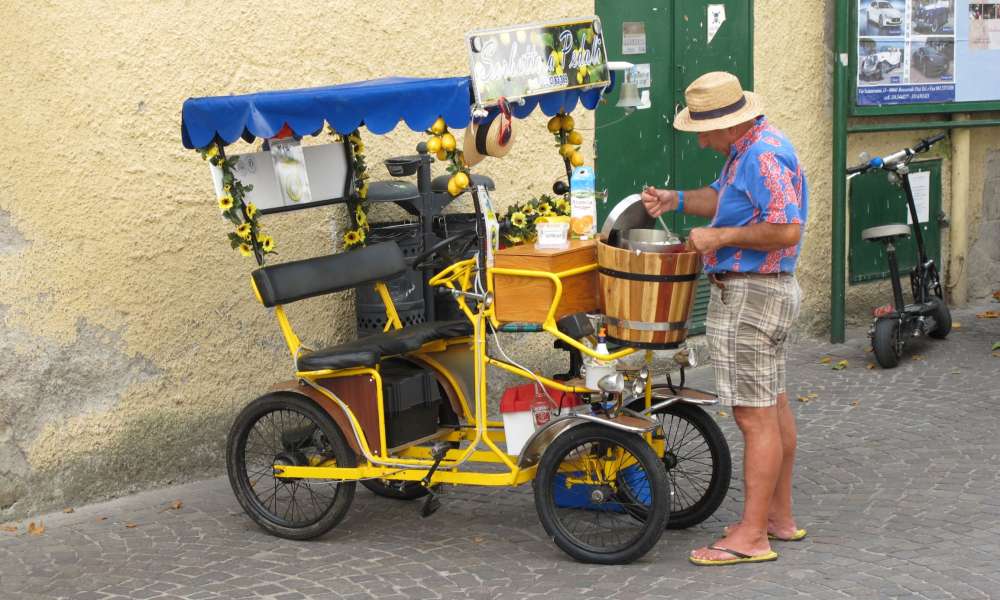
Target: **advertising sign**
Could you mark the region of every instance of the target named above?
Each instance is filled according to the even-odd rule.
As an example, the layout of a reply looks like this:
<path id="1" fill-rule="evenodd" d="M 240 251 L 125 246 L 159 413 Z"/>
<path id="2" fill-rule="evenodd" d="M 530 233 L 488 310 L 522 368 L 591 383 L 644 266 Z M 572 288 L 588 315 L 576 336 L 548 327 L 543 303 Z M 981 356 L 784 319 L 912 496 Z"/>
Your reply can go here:
<path id="1" fill-rule="evenodd" d="M 882 106 L 1000 101 L 1000 34 L 1000 0 L 857 0 L 856 106 Z"/>
<path id="2" fill-rule="evenodd" d="M 469 50 L 472 82 L 477 104 L 481 106 L 494 105 L 499 97 L 513 98 L 530 96 L 565 89 L 598 87 L 610 85 L 610 76 L 607 66 L 606 52 L 600 18 L 594 17 L 570 21 L 522 25 L 496 29 L 471 31 L 467 35 L 467 46 Z"/>

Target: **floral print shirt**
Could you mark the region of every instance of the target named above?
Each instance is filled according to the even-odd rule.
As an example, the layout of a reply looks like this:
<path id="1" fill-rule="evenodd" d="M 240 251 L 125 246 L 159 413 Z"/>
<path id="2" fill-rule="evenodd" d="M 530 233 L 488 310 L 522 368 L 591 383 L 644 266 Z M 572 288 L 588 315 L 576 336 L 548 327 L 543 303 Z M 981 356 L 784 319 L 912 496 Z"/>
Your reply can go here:
<path id="1" fill-rule="evenodd" d="M 807 218 L 808 198 L 806 178 L 793 147 L 783 134 L 761 116 L 750 130 L 732 145 L 729 156 L 718 178 L 711 186 L 719 195 L 716 213 L 709 226 L 714 227 L 739 227 L 763 222 L 779 224 L 800 224 L 803 228 Z M 704 256 L 705 271 L 710 273 L 733 272 L 794 272 L 802 242 L 801 238 L 799 243 L 795 246 L 768 252 L 736 247 L 723 247 Z"/>

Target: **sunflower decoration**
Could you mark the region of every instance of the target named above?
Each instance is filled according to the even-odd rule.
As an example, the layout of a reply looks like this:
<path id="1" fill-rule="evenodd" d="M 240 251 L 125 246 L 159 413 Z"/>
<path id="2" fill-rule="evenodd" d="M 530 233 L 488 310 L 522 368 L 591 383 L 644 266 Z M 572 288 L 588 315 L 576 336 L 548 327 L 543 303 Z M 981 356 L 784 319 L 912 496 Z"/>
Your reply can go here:
<path id="1" fill-rule="evenodd" d="M 457 141 L 454 135 L 450 132 L 443 118 L 438 117 L 427 132 L 430 136 L 426 143 L 428 152 L 435 155 L 438 160 L 444 162 L 451 162 L 446 171 L 452 174 L 448 182 L 447 190 L 452 197 L 458 196 L 468 188 L 471 182 L 469 168 L 465 165 L 463 152 L 457 149 Z"/>
<path id="2" fill-rule="evenodd" d="M 226 157 L 216 142 L 199 150 L 201 157 L 222 171 L 223 192 L 217 199 L 217 205 L 223 216 L 233 224 L 234 230 L 227 235 L 232 249 L 237 250 L 244 256 L 257 258 L 258 263 L 262 264 L 264 255 L 276 252 L 274 239 L 261 233 L 262 224 L 258 220 L 258 209 L 253 203 L 245 201 L 247 193 L 253 190 L 253 185 L 245 185 L 236 178 L 233 172 L 238 162 L 238 157 Z M 267 238 L 267 245 L 261 242 L 261 238 Z"/>
<path id="3" fill-rule="evenodd" d="M 360 131 L 356 130 L 345 137 L 330 129 L 332 134 L 337 142 L 345 141 L 351 145 L 352 155 L 355 192 L 347 201 L 348 211 L 351 227 L 343 236 L 344 248 L 348 250 L 364 247 L 367 232 L 370 227 L 367 216 L 369 206 L 367 199 L 369 185 L 368 181 L 369 177 L 365 160 L 365 146 L 360 135 Z"/>
<path id="4" fill-rule="evenodd" d="M 515 245 L 534 241 L 537 237 L 536 226 L 538 219 L 556 217 L 568 217 L 570 213 L 570 204 L 565 198 L 554 198 L 544 194 L 527 202 L 514 204 L 508 207 L 505 218 L 501 221 L 501 235 L 506 245 Z"/>
<path id="5" fill-rule="evenodd" d="M 573 117 L 568 114 L 561 112 L 549 120 L 547 127 L 549 132 L 553 134 L 557 148 L 564 161 L 568 175 L 573 167 L 578 167 L 584 165 L 584 158 L 580 150 L 583 140 L 582 135 L 574 129 L 575 125 Z"/>

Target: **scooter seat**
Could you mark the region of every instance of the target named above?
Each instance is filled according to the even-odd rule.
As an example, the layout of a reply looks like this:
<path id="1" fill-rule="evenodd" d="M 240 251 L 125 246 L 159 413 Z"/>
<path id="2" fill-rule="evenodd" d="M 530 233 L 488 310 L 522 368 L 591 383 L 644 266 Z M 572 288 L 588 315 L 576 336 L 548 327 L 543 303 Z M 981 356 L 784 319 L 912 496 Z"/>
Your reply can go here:
<path id="1" fill-rule="evenodd" d="M 861 235 L 862 239 L 870 241 L 880 241 L 885 240 L 890 241 L 896 238 L 911 236 L 911 231 L 909 225 L 899 224 L 889 224 L 868 228 L 862 231 Z"/>
<path id="2" fill-rule="evenodd" d="M 306 371 L 374 366 L 385 356 L 401 355 L 417 350 L 426 343 L 434 340 L 468 336 L 472 334 L 472 325 L 466 320 L 434 322 L 419 324 L 370 336 L 325 349 L 302 354 L 298 359 L 298 369 Z"/>

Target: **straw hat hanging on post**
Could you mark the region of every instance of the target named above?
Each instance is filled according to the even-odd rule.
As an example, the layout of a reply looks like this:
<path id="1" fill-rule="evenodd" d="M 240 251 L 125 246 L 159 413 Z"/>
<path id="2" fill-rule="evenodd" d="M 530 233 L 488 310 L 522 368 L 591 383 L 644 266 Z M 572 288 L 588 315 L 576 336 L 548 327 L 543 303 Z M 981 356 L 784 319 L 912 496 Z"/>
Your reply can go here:
<path id="1" fill-rule="evenodd" d="M 465 132 L 463 143 L 463 151 L 465 163 L 470 167 L 478 163 L 487 156 L 498 158 L 502 157 L 508 153 L 513 143 L 513 135 L 511 111 L 508 102 L 500 97 L 496 111 L 491 110 L 489 115 L 481 121 L 470 123 Z"/>
<path id="2" fill-rule="evenodd" d="M 724 129 L 749 121 L 765 113 L 762 99 L 752 92 L 743 90 L 738 78 L 730 73 L 720 72 L 709 72 L 699 77 L 689 85 L 685 92 L 686 107 L 678 113 L 674 120 L 674 126 L 677 130 L 692 132 L 703 132 Z"/>

